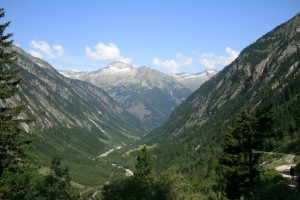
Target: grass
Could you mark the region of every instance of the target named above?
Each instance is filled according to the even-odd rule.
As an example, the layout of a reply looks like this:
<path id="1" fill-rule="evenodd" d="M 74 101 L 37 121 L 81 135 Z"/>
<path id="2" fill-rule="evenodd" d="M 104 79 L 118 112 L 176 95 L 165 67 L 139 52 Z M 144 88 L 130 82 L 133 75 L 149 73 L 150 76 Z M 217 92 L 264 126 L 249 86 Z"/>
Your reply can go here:
<path id="1" fill-rule="evenodd" d="M 145 144 L 141 144 L 143 145 L 139 145 L 137 148 L 131 149 L 130 149 L 123 154 L 126 156 L 127 156 L 133 153 L 134 152 L 141 150 L 145 145 L 148 150 L 158 147 L 157 146 L 159 145 L 156 144 L 149 146 Z"/>
<path id="2" fill-rule="evenodd" d="M 120 168 L 116 168 L 111 164 L 116 162 L 118 166 L 124 166 L 127 168 L 134 166 L 135 159 L 129 157 L 125 158 L 120 152 L 115 152 L 110 155 L 104 158 L 98 158 L 92 161 L 92 158 L 82 157 L 66 159 L 67 158 L 62 158 L 61 163 L 61 167 L 68 167 L 71 179 L 74 183 L 73 182 L 73 186 L 81 190 L 87 187 L 96 187 L 112 179 L 116 179 L 118 178 L 125 177 L 125 169 Z M 38 170 L 38 175 L 45 176 L 51 172 L 50 166 L 52 162 L 47 159 L 39 159 L 39 164 L 40 168 Z"/>
<path id="3" fill-rule="evenodd" d="M 284 165 L 294 163 L 298 160 L 299 160 L 299 156 L 296 156 L 292 154 L 279 153 L 275 152 L 266 152 L 260 151 L 257 153 L 262 153 L 262 158 L 260 159 L 264 162 L 261 164 L 265 167 L 264 168 L 270 169 L 274 169 L 279 166 L 282 165 Z"/>
<path id="4" fill-rule="evenodd" d="M 39 174 L 43 176 L 45 176 L 49 174 L 50 174 L 51 170 L 50 167 L 46 166 L 42 166 L 37 170 L 38 174 Z M 85 186 L 77 182 L 71 180 L 71 182 L 70 183 L 73 188 L 77 190 L 81 191 L 85 189 Z"/>
<path id="5" fill-rule="evenodd" d="M 42 166 L 38 169 L 38 173 L 45 176 L 49 174 L 51 171 L 50 167 L 44 166 Z"/>
<path id="6" fill-rule="evenodd" d="M 102 139 L 98 137 L 97 139 L 103 143 L 108 144 L 106 145 L 110 145 L 110 142 L 106 140 Z"/>
<path id="7" fill-rule="evenodd" d="M 124 132 L 121 133 L 127 137 L 127 138 L 135 141 L 140 140 L 140 137 L 139 137 L 132 135 L 129 134 L 124 131 Z"/>
<path id="8" fill-rule="evenodd" d="M 94 192 L 98 191 L 99 192 L 102 185 L 109 181 L 125 177 L 125 167 L 134 171 L 136 159 L 136 152 L 141 149 L 144 145 L 137 146 L 132 144 L 134 140 L 139 140 L 138 137 L 124 133 L 126 136 L 131 138 L 131 140 L 125 141 L 128 144 L 122 143 L 123 148 L 116 150 L 107 156 L 99 158 L 98 155 L 115 146 L 121 144 L 121 142 L 116 143 L 112 143 L 104 138 L 96 137 L 92 144 L 87 144 L 87 138 L 77 138 L 78 135 L 82 136 L 82 135 L 75 133 L 74 137 L 70 138 L 74 134 L 67 134 L 63 135 L 56 133 L 42 133 L 34 130 L 30 136 L 33 138 L 33 144 L 29 152 L 29 153 L 35 157 L 36 162 L 39 167 L 36 174 L 36 179 L 42 180 L 44 176 L 51 172 L 50 165 L 51 167 L 52 158 L 56 156 L 61 158 L 61 167 L 68 167 L 71 180 L 71 184 L 72 188 L 79 190 L 82 196 L 86 199 L 90 197 Z M 153 145 L 151 146 L 147 146 L 148 149 L 153 149 L 158 145 Z M 80 144 L 91 145 L 84 151 L 82 150 L 86 147 Z M 101 195 L 98 193 L 97 198 Z M 113 162 L 117 167 L 113 166 Z"/>
<path id="9" fill-rule="evenodd" d="M 86 187 L 82 185 L 81 184 L 74 181 L 71 181 L 70 183 L 72 187 L 79 190 L 82 190 Z"/>
<path id="10" fill-rule="evenodd" d="M 112 167 L 112 163 L 115 163 L 119 166 L 123 166 L 130 169 L 134 168 L 135 158 L 133 157 L 123 157 L 123 147 L 121 151 L 116 150 L 110 155 L 104 158 L 98 158 L 99 155 L 107 149 L 113 148 L 113 146 L 121 144 L 121 142 L 116 144 L 109 141 L 103 138 L 95 137 L 93 141 L 89 140 L 92 138 L 84 138 L 92 136 L 89 134 L 84 135 L 78 132 L 74 133 L 41 132 L 37 130 L 33 130 L 28 136 L 29 138 L 33 138 L 33 143 L 31 147 L 28 151 L 34 158 L 36 162 L 40 167 L 38 170 L 37 178 L 41 178 L 49 173 L 50 171 L 51 162 L 52 158 L 56 156 L 61 158 L 61 163 L 62 167 L 66 166 L 68 167 L 73 186 L 81 190 L 91 187 L 98 187 L 109 180 L 118 178 L 125 177 L 125 169 Z M 128 145 L 124 146 L 124 151 L 132 146 L 128 144 L 139 137 L 133 136 L 131 140 L 125 141 Z M 125 133 L 129 138 L 130 134 Z"/>

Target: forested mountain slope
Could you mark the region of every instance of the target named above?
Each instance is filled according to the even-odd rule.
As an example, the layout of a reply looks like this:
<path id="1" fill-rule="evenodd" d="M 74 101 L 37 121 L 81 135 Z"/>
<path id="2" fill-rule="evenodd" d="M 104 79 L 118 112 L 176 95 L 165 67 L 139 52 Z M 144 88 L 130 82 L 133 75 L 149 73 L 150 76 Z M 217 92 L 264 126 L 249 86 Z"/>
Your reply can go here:
<path id="1" fill-rule="evenodd" d="M 277 128 L 278 132 L 292 136 L 291 124 L 295 123 L 290 116 L 293 115 L 293 107 L 299 98 L 300 88 L 300 13 L 287 22 L 279 26 L 259 39 L 254 43 L 245 48 L 240 54 L 238 58 L 204 84 L 179 106 L 175 109 L 167 123 L 157 129 L 147 136 L 146 140 L 150 143 L 157 143 L 161 144 L 155 152 L 158 157 L 158 163 L 164 167 L 174 164 L 180 165 L 185 171 L 189 171 L 199 165 L 203 166 L 204 162 L 207 168 L 212 162 L 213 157 L 217 155 L 215 150 L 219 148 L 223 140 L 223 134 L 227 127 L 232 124 L 237 113 L 243 106 L 249 106 L 257 110 L 265 108 L 270 108 L 277 121 Z"/>
<path id="2" fill-rule="evenodd" d="M 14 46 L 13 49 L 17 51 L 17 60 L 15 67 L 20 69 L 20 75 L 22 79 L 22 84 L 20 84 L 20 91 L 14 101 L 23 103 L 27 105 L 27 115 L 35 118 L 34 122 L 28 127 L 24 124 L 24 128 L 31 131 L 35 138 L 34 148 L 37 148 L 37 152 L 52 154 L 59 151 L 62 155 L 66 155 L 69 151 L 73 155 L 77 154 L 98 155 L 103 152 L 106 147 L 110 147 L 116 144 L 133 141 L 146 133 L 139 120 L 121 108 L 118 103 L 111 98 L 105 91 L 91 84 L 82 81 L 69 79 L 57 72 L 54 68 L 44 61 L 31 56 L 18 47 Z"/>

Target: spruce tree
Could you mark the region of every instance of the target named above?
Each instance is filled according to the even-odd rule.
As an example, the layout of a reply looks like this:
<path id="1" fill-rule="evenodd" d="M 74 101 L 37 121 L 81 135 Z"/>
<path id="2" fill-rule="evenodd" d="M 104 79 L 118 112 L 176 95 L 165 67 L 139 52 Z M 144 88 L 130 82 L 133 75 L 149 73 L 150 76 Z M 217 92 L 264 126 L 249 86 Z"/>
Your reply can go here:
<path id="1" fill-rule="evenodd" d="M 9 26 L 10 22 L 5 23 L 0 25 L 0 130 L 1 134 L 0 147 L 0 177 L 2 176 L 5 170 L 14 171 L 18 168 L 18 164 L 23 161 L 24 154 L 22 149 L 24 142 L 20 139 L 20 135 L 22 131 L 20 127 L 20 123 L 25 121 L 17 117 L 23 111 L 24 107 L 23 105 L 13 106 L 11 102 L 11 98 L 15 95 L 18 90 L 17 86 L 20 81 L 18 74 L 19 70 L 15 69 L 11 67 L 16 59 L 16 53 L 10 49 L 12 45 L 13 41 L 8 39 L 13 36 L 10 34 L 4 34 L 5 29 Z M 0 18 L 4 17 L 5 14 L 4 9 L 0 9 Z"/>
<path id="2" fill-rule="evenodd" d="M 253 190 L 256 183 L 258 183 L 259 173 L 259 160 L 260 154 L 255 151 L 262 147 L 263 140 L 266 136 L 264 130 L 270 131 L 270 127 L 265 124 L 263 124 L 267 126 L 262 128 L 262 122 L 265 117 L 257 117 L 254 112 L 249 109 L 242 109 L 238 115 L 236 121 L 236 126 L 233 128 L 229 128 L 225 134 L 225 139 L 223 149 L 223 155 L 221 159 L 221 163 L 223 167 L 224 175 L 226 182 L 225 191 L 227 195 L 230 199 L 237 199 L 243 196 L 249 196 Z"/>
<path id="3" fill-rule="evenodd" d="M 135 188 L 139 188 L 135 195 L 137 199 L 153 199 L 155 196 L 156 190 L 156 186 L 157 180 L 155 171 L 153 167 L 151 155 L 147 150 L 146 146 L 144 146 L 138 154 L 136 163 L 135 168 L 133 180 L 135 184 Z"/>
<path id="4" fill-rule="evenodd" d="M 151 155 L 147 150 L 146 146 L 144 146 L 139 153 L 137 157 L 136 168 L 136 169 L 134 172 L 134 177 L 139 180 L 148 182 L 149 183 L 154 182 L 156 178 L 155 175 L 152 162 Z"/>
<path id="5" fill-rule="evenodd" d="M 13 66 L 16 59 L 16 52 L 12 51 L 12 47 L 13 41 L 11 40 L 12 34 L 5 34 L 5 29 L 9 26 L 10 22 L 6 22 L 0 25 L 0 199 L 32 199 L 32 189 L 30 184 L 31 176 L 31 167 L 28 158 L 24 152 L 24 148 L 29 142 L 23 139 L 24 134 L 21 128 L 21 123 L 30 121 L 25 119 L 21 119 L 20 116 L 25 107 L 24 105 L 15 105 L 13 98 L 18 91 L 18 85 L 21 79 L 18 75 L 19 70 L 14 68 Z M 4 9 L 0 7 L 0 19 L 4 17 L 5 13 Z"/>

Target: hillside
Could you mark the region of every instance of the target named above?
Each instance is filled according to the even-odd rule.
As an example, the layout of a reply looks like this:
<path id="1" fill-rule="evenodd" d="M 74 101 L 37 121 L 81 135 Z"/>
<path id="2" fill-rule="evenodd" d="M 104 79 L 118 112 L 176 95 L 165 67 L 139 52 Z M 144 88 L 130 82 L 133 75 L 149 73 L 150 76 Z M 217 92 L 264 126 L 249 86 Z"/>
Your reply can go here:
<path id="1" fill-rule="evenodd" d="M 104 68 L 97 71 L 91 72 L 60 71 L 60 73 L 70 78 L 77 79 L 89 82 L 105 90 L 113 98 L 127 111 L 139 119 L 147 129 L 152 130 L 167 120 L 173 109 L 191 94 L 191 91 L 173 77 L 147 67 L 142 67 L 138 68 L 122 62 L 113 62 Z"/>
<path id="2" fill-rule="evenodd" d="M 122 109 L 105 91 L 91 84 L 82 81 L 69 79 L 63 76 L 47 63 L 40 59 L 31 56 L 18 47 L 14 46 L 13 49 L 17 51 L 18 59 L 14 67 L 21 69 L 20 74 L 22 81 L 20 85 L 20 92 L 13 101 L 26 104 L 28 108 L 26 112 L 27 116 L 32 116 L 36 119 L 29 127 L 24 124 L 24 128 L 31 131 L 31 137 L 35 138 L 34 149 L 44 158 L 49 158 L 54 154 L 74 156 L 96 156 L 115 145 L 123 143 L 132 142 L 146 133 L 138 119 Z"/>
<path id="3" fill-rule="evenodd" d="M 157 164 L 162 169 L 179 163 L 181 170 L 186 172 L 197 171 L 205 165 L 205 170 L 212 169 L 216 166 L 215 159 L 219 156 L 218 152 L 222 143 L 225 131 L 228 126 L 232 125 L 236 115 L 242 107 L 249 106 L 256 110 L 268 108 L 275 119 L 276 123 L 276 130 L 279 130 L 277 138 L 269 142 L 269 148 L 277 147 L 296 138 L 295 133 L 292 128 L 296 122 L 295 121 L 293 109 L 297 103 L 300 93 L 300 58 L 299 54 L 300 50 L 300 16 L 299 14 L 287 22 L 279 26 L 259 39 L 254 43 L 245 48 L 240 54 L 238 58 L 216 75 L 206 82 L 186 100 L 179 106 L 175 109 L 167 123 L 155 130 L 145 138 L 148 143 L 157 143 L 161 145 L 154 152 L 158 158 Z"/>

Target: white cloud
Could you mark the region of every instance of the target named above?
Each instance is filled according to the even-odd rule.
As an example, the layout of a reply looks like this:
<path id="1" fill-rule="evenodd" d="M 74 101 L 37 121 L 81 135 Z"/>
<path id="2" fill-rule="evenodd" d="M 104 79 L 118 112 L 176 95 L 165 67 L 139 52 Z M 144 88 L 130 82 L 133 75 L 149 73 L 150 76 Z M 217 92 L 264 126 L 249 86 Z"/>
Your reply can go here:
<path id="1" fill-rule="evenodd" d="M 56 52 L 56 56 L 59 57 L 63 56 L 64 54 L 64 50 L 62 46 L 60 45 L 53 45 L 53 48 Z"/>
<path id="2" fill-rule="evenodd" d="M 202 65 L 209 69 L 213 69 L 217 67 L 215 66 L 219 66 L 223 67 L 229 64 L 238 57 L 239 53 L 240 52 L 236 51 L 229 47 L 227 47 L 226 50 L 227 56 L 217 55 L 209 53 L 205 53 L 200 56 L 199 61 L 201 64 Z"/>
<path id="3" fill-rule="evenodd" d="M 33 40 L 32 42 L 31 40 L 30 46 L 35 50 L 30 50 L 31 55 L 41 58 L 45 57 L 50 58 L 56 58 L 60 57 L 64 55 L 64 50 L 62 46 L 60 45 L 54 45 L 51 47 L 47 42 L 43 41 L 37 41 Z"/>
<path id="4" fill-rule="evenodd" d="M 31 55 L 38 58 L 42 58 L 43 57 L 41 53 L 37 51 L 31 50 L 29 51 Z"/>
<path id="5" fill-rule="evenodd" d="M 106 45 L 103 43 L 99 42 L 94 48 L 94 50 L 87 46 L 85 48 L 86 55 L 91 58 L 97 60 L 115 60 L 124 62 L 129 63 L 133 60 L 132 59 L 127 57 L 124 57 L 120 55 L 120 50 L 114 43 L 110 43 L 107 45 Z"/>
<path id="6" fill-rule="evenodd" d="M 177 53 L 175 59 L 167 60 L 161 60 L 158 58 L 157 57 L 153 59 L 152 63 L 155 65 L 161 66 L 162 67 L 169 72 L 173 73 L 177 73 L 179 68 L 183 67 L 184 66 L 188 66 L 192 64 L 193 62 L 193 58 L 182 55 L 184 54 Z"/>

